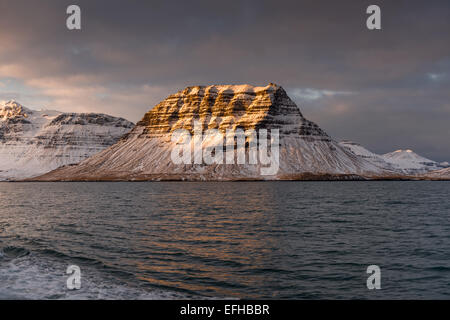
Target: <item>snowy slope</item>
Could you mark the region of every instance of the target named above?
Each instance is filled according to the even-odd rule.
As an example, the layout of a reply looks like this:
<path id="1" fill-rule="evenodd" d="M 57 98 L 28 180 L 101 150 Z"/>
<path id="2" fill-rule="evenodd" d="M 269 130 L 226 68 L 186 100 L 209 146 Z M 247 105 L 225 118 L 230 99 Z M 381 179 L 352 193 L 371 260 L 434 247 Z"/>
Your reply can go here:
<path id="1" fill-rule="evenodd" d="M 402 175 L 420 175 L 435 170 L 441 169 L 449 166 L 448 163 L 438 163 L 432 160 L 423 157 L 415 153 L 411 150 L 398 150 L 387 154 L 381 155 L 376 154 L 368 150 L 364 147 L 357 143 L 349 141 L 343 141 L 339 143 L 343 147 L 347 148 L 357 155 L 380 167 L 390 171 L 396 172 Z"/>
<path id="2" fill-rule="evenodd" d="M 127 136 L 114 145 L 75 166 L 61 168 L 38 178 L 45 181 L 64 180 L 151 180 L 155 179 L 196 180 L 276 179 L 301 179 L 303 174 L 324 175 L 353 175 L 370 176 L 391 174 L 386 170 L 343 147 L 326 134 L 318 125 L 304 118 L 299 109 L 282 88 L 273 84 L 263 87 L 255 87 L 248 85 L 201 86 L 189 87 L 170 96 L 145 114 L 143 118 Z M 177 144 L 171 141 L 171 133 L 176 129 L 185 129 L 192 132 L 194 120 L 200 121 L 204 129 L 215 128 L 223 132 L 229 129 L 279 129 L 280 135 L 279 171 L 273 176 L 261 176 L 262 163 L 252 164 L 174 164 L 170 154 Z M 203 147 L 212 146 L 218 143 L 212 138 L 203 142 Z M 249 151 L 246 146 L 246 157 Z"/>
<path id="3" fill-rule="evenodd" d="M 393 152 L 382 155 L 382 158 L 387 162 L 393 165 L 397 169 L 404 173 L 411 174 L 421 174 L 435 170 L 439 170 L 445 167 L 445 163 L 442 164 L 432 160 L 428 159 L 417 154 L 408 148 L 407 150 L 397 150 Z"/>
<path id="4" fill-rule="evenodd" d="M 349 141 L 342 141 L 338 143 L 343 147 L 346 148 L 355 154 L 378 166 L 387 170 L 394 171 L 396 171 L 396 167 L 390 163 L 385 160 L 382 156 L 374 153 L 370 151 L 361 145 L 355 142 Z"/>
<path id="5" fill-rule="evenodd" d="M 0 180 L 7 180 L 27 178 L 39 175 L 52 170 L 63 165 L 77 163 L 115 143 L 134 126 L 125 119 L 117 118 L 102 114 L 85 114 L 65 113 L 49 110 L 36 111 L 26 108 L 15 101 L 0 102 Z"/>
<path id="6" fill-rule="evenodd" d="M 446 169 L 442 169 L 434 171 L 424 174 L 424 176 L 425 178 L 438 179 L 450 180 L 450 168 L 444 168 Z"/>

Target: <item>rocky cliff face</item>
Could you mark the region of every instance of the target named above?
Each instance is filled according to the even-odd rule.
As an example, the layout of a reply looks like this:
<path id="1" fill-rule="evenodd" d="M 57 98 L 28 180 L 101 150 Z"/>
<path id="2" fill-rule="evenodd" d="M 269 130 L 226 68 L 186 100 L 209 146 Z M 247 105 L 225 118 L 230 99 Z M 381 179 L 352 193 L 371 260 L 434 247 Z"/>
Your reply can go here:
<path id="1" fill-rule="evenodd" d="M 49 110 L 39 111 L 31 110 L 14 101 L 0 103 L 0 180 L 12 180 L 33 177 L 47 172 L 64 165 L 77 163 L 117 142 L 124 134 L 131 130 L 133 124 L 127 120 L 102 114 L 86 113 L 64 113 Z"/>
<path id="2" fill-rule="evenodd" d="M 272 179 L 300 179 L 304 177 L 317 176 L 340 177 L 355 175 L 369 176 L 388 173 L 374 164 L 356 155 L 333 140 L 316 124 L 304 118 L 299 109 L 280 86 L 270 84 L 264 87 L 256 87 L 245 85 L 201 86 L 189 87 L 169 97 L 149 111 L 130 133 L 114 145 L 75 166 L 62 168 L 43 176 L 38 180 L 150 180 L 154 179 L 199 180 Z M 202 131 L 215 128 L 224 133 L 228 130 L 258 130 L 262 129 L 279 130 L 279 170 L 272 176 L 261 176 L 261 170 L 264 164 L 259 161 L 254 164 L 229 164 L 223 163 L 175 164 L 171 158 L 171 152 L 178 144 L 171 139 L 173 131 L 181 128 L 193 134 L 195 122 L 201 123 Z M 203 146 L 211 146 L 218 142 L 213 139 L 203 141 Z M 245 153 L 248 158 L 250 138 L 246 136 Z"/>
<path id="3" fill-rule="evenodd" d="M 248 85 L 232 86 L 203 86 L 189 87 L 169 97 L 144 115 L 138 126 L 145 128 L 144 132 L 149 135 L 163 135 L 172 132 L 177 129 L 193 130 L 193 119 L 197 119 L 201 122 L 204 129 L 216 129 L 221 130 L 241 128 L 244 130 L 265 128 L 266 129 L 279 129 L 281 135 L 296 135 L 321 137 L 329 140 L 328 136 L 314 123 L 305 119 L 295 104 L 281 87 L 271 84 L 266 87 L 253 87 Z"/>

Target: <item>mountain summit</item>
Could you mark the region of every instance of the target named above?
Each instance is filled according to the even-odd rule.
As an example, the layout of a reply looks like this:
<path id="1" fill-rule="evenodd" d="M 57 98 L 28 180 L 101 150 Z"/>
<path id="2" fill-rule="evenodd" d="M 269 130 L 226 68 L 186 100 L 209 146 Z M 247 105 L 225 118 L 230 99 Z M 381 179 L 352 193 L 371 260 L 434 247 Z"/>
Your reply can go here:
<path id="1" fill-rule="evenodd" d="M 11 101 L 0 102 L 0 119 L 4 121 L 8 121 L 19 118 L 20 119 L 26 119 L 31 113 L 32 115 L 32 111 L 26 108 L 19 103 L 14 100 L 9 100 Z"/>
<path id="2" fill-rule="evenodd" d="M 124 138 L 110 147 L 75 166 L 60 168 L 37 179 L 46 181 L 63 180 L 233 180 L 248 179 L 299 179 L 311 177 L 344 178 L 351 175 L 373 176 L 379 174 L 388 174 L 387 171 L 353 153 L 340 145 L 329 136 L 316 124 L 306 119 L 282 87 L 271 83 L 266 86 L 257 87 L 249 85 L 217 85 L 188 87 L 170 96 L 150 110 Z M 265 129 L 279 132 L 279 168 L 275 175 L 263 176 L 259 173 L 264 165 L 259 159 L 256 163 L 235 164 L 220 163 L 208 164 L 203 163 L 183 164 L 175 164 L 171 157 L 172 152 L 178 143 L 173 140 L 173 133 L 179 128 L 190 134 L 195 131 L 195 122 L 202 130 L 215 129 L 224 134 L 227 130 L 256 130 Z M 245 136 L 245 157 L 250 158 L 252 137 Z M 202 147 L 223 143 L 223 139 L 203 140 Z"/>

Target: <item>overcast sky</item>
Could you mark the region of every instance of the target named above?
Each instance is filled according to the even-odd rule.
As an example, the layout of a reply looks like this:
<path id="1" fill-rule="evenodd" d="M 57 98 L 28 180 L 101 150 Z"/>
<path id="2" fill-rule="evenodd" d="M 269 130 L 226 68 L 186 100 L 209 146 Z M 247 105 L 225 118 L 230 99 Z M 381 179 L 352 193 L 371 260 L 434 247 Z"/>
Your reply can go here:
<path id="1" fill-rule="evenodd" d="M 62 0 L 46 1 L 0 0 L 0 100 L 14 99 L 32 109 L 50 108 L 62 111 L 100 112 L 123 117 L 135 122 L 148 110 L 172 93 L 191 85 L 228 84 L 242 84 L 265 85 L 271 81 L 283 86 L 307 118 L 316 122 L 336 140 L 346 139 L 357 141 L 378 154 L 408 148 L 437 161 L 450 160 L 450 1 L 362 1 L 298 1 L 136 1 L 92 0 L 86 1 Z M 82 31 L 69 31 L 66 27 L 66 7 L 77 3 L 82 9 Z M 366 7 L 377 3 L 382 9 L 382 30 L 370 31 L 366 28 Z"/>

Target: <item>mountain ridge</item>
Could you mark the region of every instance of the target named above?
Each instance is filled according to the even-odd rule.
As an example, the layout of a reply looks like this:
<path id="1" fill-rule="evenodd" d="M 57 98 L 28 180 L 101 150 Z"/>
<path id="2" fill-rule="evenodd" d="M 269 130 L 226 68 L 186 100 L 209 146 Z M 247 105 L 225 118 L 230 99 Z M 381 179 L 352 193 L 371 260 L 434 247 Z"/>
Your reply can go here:
<path id="1" fill-rule="evenodd" d="M 65 113 L 53 110 L 33 110 L 23 106 L 15 100 L 10 100 L 0 104 L 0 180 L 13 180 L 37 176 L 67 164 L 77 163 L 113 144 L 132 128 L 134 124 L 122 118 L 118 118 L 103 114 L 91 113 Z"/>
<path id="2" fill-rule="evenodd" d="M 401 174 L 418 176 L 430 172 L 448 167 L 448 163 L 439 163 L 419 155 L 410 149 L 401 149 L 381 155 L 373 153 L 358 143 L 346 140 L 339 142 L 339 144 L 347 148 L 357 155 L 367 159 L 385 169 L 395 171 Z"/>

